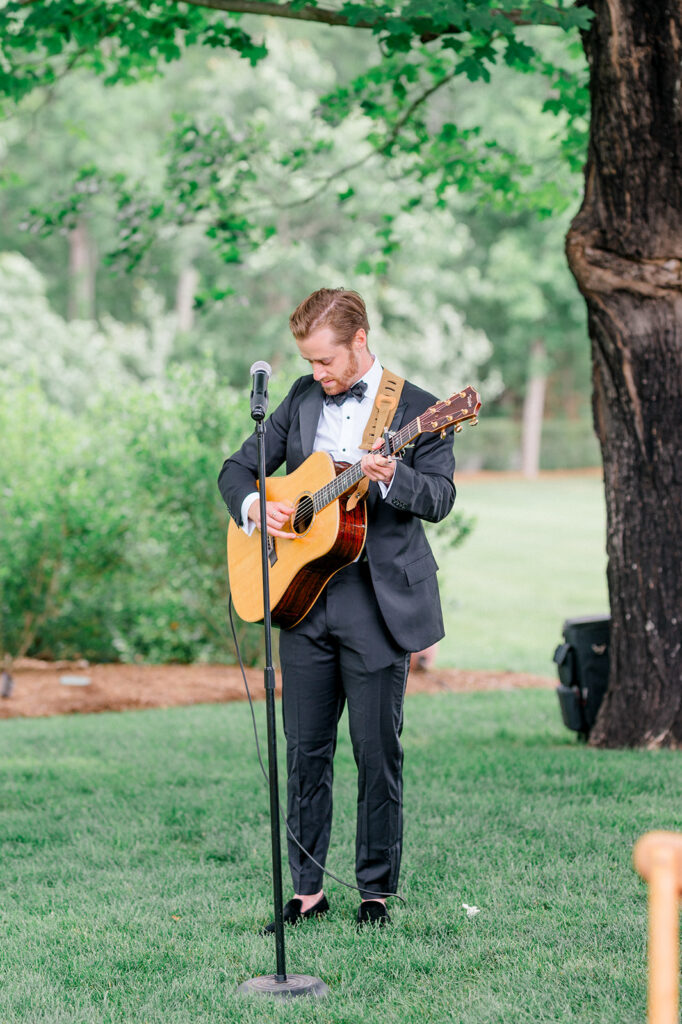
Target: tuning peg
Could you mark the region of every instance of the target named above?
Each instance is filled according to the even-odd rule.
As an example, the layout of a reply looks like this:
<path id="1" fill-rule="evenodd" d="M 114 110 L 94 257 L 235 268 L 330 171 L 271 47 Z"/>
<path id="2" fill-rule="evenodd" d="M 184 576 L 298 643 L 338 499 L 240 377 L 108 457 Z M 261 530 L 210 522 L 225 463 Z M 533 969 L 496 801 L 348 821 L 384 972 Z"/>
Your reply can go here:
<path id="1" fill-rule="evenodd" d="M 473 417 L 470 422 L 472 426 L 474 426 L 478 425 L 478 419 L 477 417 Z"/>
<path id="2" fill-rule="evenodd" d="M 457 423 L 454 427 L 455 433 L 459 433 L 461 432 L 463 428 L 461 423 Z"/>

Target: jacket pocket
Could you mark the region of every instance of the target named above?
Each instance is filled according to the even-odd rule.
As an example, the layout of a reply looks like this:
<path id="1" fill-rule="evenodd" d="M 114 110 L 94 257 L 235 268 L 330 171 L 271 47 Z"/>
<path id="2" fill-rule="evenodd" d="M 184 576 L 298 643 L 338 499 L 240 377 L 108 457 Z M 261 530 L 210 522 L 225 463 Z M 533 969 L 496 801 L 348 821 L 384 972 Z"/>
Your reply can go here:
<path id="1" fill-rule="evenodd" d="M 430 551 L 414 561 L 402 566 L 408 585 L 412 586 L 435 574 L 438 570 L 438 565 L 433 555 Z"/>

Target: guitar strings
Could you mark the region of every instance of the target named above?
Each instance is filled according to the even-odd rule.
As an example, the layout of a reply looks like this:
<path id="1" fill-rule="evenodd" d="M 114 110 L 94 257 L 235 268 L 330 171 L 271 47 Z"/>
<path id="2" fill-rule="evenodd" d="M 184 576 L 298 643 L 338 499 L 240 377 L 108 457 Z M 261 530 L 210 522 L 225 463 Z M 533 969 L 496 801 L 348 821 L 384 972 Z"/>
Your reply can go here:
<path id="1" fill-rule="evenodd" d="M 354 478 L 361 463 L 357 463 L 349 467 L 313 494 L 302 499 L 294 514 L 292 522 L 294 529 L 307 519 L 339 497 L 351 486 L 358 481 Z M 410 424 L 390 438 L 387 453 L 384 447 L 376 450 L 379 455 L 393 454 L 402 444 L 404 432 L 407 439 L 409 436 L 408 429 L 414 425 Z M 312 501 L 312 509 L 309 508 L 309 501 Z M 361 473 L 357 479 L 361 478 Z"/>
<path id="2" fill-rule="evenodd" d="M 295 528 L 302 523 L 305 524 L 306 520 L 311 521 L 315 512 L 314 496 L 304 495 L 301 499 L 295 513 L 292 525 Z"/>
<path id="3" fill-rule="evenodd" d="M 393 897 L 405 905 L 408 901 L 397 893 L 375 893 L 361 888 L 342 879 L 317 861 L 299 841 L 289 826 L 285 810 L 278 795 L 277 801 L 280 816 L 285 826 L 287 835 L 312 863 L 326 875 L 346 888 L 356 891 L 373 899 Z M 230 593 L 228 603 L 229 619 L 236 651 L 241 671 L 250 709 L 254 733 L 257 757 L 265 782 L 269 786 L 269 776 L 263 761 L 253 703 L 238 642 L 234 623 L 232 598 Z"/>

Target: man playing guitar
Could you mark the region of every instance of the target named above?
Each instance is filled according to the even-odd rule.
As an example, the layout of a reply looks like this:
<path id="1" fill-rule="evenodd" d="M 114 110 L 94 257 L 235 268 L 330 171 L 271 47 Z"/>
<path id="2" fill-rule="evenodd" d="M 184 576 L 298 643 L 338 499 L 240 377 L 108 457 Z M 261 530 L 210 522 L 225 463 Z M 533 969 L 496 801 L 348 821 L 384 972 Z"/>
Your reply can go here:
<path id="1" fill-rule="evenodd" d="M 402 746 L 403 703 L 410 653 L 430 646 L 444 635 L 434 559 L 420 521 L 438 522 L 449 513 L 455 500 L 453 430 L 420 434 L 398 459 L 359 448 L 382 380 L 382 368 L 367 346 L 369 326 L 364 302 L 356 292 L 339 289 L 319 289 L 301 303 L 289 319 L 299 352 L 312 371 L 295 381 L 285 399 L 269 417 L 265 437 L 267 475 L 284 463 L 291 474 L 314 452 L 326 450 L 337 463 L 360 463 L 369 483 L 365 497 L 367 523 L 365 543 L 357 559 L 334 573 L 303 618 L 280 633 L 284 730 L 287 744 L 288 824 L 296 838 L 320 865 L 325 863 L 331 833 L 333 760 L 339 719 L 347 703 L 350 733 L 358 774 L 358 808 L 356 842 L 356 879 L 363 898 L 358 911 L 358 924 L 389 922 L 385 898 L 397 890 L 402 844 Z M 260 528 L 255 437 L 251 437 L 223 464 L 218 485 L 234 521 L 247 533 Z M 285 922 L 320 916 L 328 909 L 321 870 L 290 839 L 289 860 L 295 896 L 284 907 Z M 292 502 L 268 500 L 266 529 L 277 545 L 306 545 L 306 537 L 292 534 Z M 405 381 L 390 427 L 395 432 L 436 401 L 434 396 Z"/>

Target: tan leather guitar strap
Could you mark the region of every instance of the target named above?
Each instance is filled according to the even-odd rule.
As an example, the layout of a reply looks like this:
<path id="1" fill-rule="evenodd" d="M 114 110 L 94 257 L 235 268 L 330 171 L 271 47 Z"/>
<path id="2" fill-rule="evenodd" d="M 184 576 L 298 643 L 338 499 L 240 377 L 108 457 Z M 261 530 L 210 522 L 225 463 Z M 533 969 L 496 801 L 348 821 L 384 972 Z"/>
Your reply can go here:
<path id="1" fill-rule="evenodd" d="M 375 441 L 391 423 L 399 402 L 405 380 L 388 369 L 384 368 L 374 404 L 365 428 L 362 440 L 359 446 L 361 450 L 370 451 Z M 369 485 L 368 477 L 362 477 L 357 487 L 351 494 L 347 502 L 347 508 L 350 512 L 366 495 Z"/>

